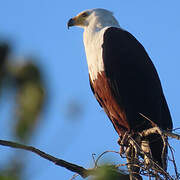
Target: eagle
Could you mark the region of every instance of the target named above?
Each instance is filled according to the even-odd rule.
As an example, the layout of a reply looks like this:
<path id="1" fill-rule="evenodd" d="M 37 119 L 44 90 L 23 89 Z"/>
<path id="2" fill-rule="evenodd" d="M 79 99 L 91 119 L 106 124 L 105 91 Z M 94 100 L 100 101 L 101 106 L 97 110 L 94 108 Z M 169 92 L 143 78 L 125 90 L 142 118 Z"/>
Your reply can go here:
<path id="1" fill-rule="evenodd" d="M 170 113 L 163 91 L 158 74 L 148 54 L 140 42 L 130 33 L 122 28 L 114 16 L 113 13 L 105 9 L 97 8 L 83 11 L 76 16 L 70 19 L 67 24 L 68 28 L 72 26 L 78 26 L 84 28 L 83 39 L 88 66 L 90 86 L 97 100 L 108 116 L 120 138 L 121 141 L 126 133 L 130 134 L 135 137 L 137 133 L 141 133 L 145 130 L 152 128 L 154 124 L 161 129 L 170 131 L 173 127 Z M 147 142 L 153 161 L 166 170 L 167 166 L 166 162 L 167 156 L 167 144 L 164 148 L 164 142 L 162 138 L 159 134 L 153 132 L 145 137 L 141 138 L 141 142 Z"/>

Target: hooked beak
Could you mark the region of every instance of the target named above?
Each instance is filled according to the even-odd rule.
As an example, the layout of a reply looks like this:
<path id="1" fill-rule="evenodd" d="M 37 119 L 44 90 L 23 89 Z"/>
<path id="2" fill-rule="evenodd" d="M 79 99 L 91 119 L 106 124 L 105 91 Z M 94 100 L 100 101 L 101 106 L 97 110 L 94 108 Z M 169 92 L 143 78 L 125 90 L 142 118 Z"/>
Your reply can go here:
<path id="1" fill-rule="evenodd" d="M 69 27 L 71 27 L 75 25 L 75 21 L 74 18 L 72 18 L 68 21 L 67 26 L 69 30 Z"/>

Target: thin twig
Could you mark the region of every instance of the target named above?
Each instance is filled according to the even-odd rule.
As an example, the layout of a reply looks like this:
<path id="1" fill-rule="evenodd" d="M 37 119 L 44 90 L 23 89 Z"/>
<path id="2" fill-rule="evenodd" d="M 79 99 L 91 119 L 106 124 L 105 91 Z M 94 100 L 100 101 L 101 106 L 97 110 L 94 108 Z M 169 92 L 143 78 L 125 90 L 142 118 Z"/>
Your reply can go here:
<path id="1" fill-rule="evenodd" d="M 111 152 L 115 153 L 120 154 L 120 152 L 108 150 L 106 151 L 105 151 L 99 155 L 95 162 L 95 167 L 98 167 L 98 162 L 103 155 L 107 153 Z"/>
<path id="2" fill-rule="evenodd" d="M 70 180 L 74 180 L 78 175 L 79 177 L 79 174 L 74 174 Z"/>
<path id="3" fill-rule="evenodd" d="M 97 168 L 95 157 L 97 155 L 94 153 L 93 152 L 92 157 L 94 164 L 94 168 Z"/>
<path id="4" fill-rule="evenodd" d="M 180 128 L 175 128 L 173 129 L 171 130 L 173 131 L 180 130 Z"/>
<path id="5" fill-rule="evenodd" d="M 174 155 L 173 150 L 169 143 L 168 144 L 169 148 L 171 152 L 173 165 L 174 165 L 174 170 L 176 174 L 176 178 L 179 179 L 179 174 L 178 173 L 176 164 Z"/>

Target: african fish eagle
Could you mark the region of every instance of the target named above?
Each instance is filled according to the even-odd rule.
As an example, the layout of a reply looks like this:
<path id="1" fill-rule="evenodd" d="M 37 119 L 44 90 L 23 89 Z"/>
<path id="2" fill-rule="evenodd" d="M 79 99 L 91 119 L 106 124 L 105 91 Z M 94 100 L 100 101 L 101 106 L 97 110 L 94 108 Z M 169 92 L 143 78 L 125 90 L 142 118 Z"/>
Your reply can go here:
<path id="1" fill-rule="evenodd" d="M 98 8 L 99 9 L 92 9 L 83 11 L 73 18 L 68 21 L 68 27 L 73 26 L 78 26 L 84 28 L 83 38 L 87 60 L 90 83 L 91 88 L 97 100 L 107 114 L 119 136 L 121 140 L 125 133 L 135 134 L 147 129 L 152 128 L 152 124 L 144 117 L 148 118 L 163 130 L 171 130 L 173 125 L 170 113 L 168 107 L 157 72 L 151 60 L 146 51 L 139 41 L 131 34 L 125 30 L 121 28 L 113 13 L 107 10 Z M 164 147 L 162 138 L 158 134 L 152 133 L 143 139 L 148 140 L 149 146 L 153 160 L 166 170 L 167 148 L 165 148 L 165 152 L 163 156 L 162 154 Z"/>

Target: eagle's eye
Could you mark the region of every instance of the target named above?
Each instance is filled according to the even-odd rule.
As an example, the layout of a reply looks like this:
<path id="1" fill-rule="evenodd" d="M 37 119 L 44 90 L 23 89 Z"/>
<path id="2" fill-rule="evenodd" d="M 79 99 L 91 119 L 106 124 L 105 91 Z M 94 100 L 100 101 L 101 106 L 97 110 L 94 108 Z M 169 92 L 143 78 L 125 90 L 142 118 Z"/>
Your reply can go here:
<path id="1" fill-rule="evenodd" d="M 83 17 L 87 17 L 88 15 L 88 13 L 84 12 L 84 14 L 83 12 L 81 16 Z"/>

